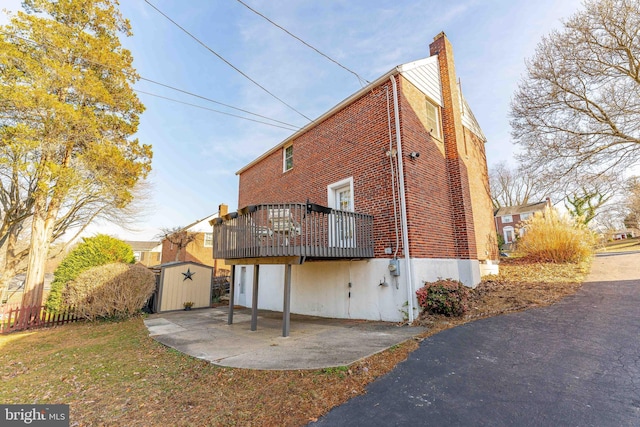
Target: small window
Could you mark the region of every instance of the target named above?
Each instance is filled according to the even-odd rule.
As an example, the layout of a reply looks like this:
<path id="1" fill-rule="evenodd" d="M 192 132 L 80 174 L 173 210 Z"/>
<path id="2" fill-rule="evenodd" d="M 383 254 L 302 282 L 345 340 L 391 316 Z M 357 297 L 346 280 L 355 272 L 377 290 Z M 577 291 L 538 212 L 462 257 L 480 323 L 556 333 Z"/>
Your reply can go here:
<path id="1" fill-rule="evenodd" d="M 520 219 L 523 221 L 531 217 L 533 215 L 530 213 L 523 213 L 521 214 L 520 215 Z"/>
<path id="2" fill-rule="evenodd" d="M 204 233 L 204 247 L 212 247 L 213 245 L 213 233 Z"/>
<path id="3" fill-rule="evenodd" d="M 284 171 L 285 172 L 293 168 L 293 145 L 290 145 L 286 147 L 285 146 L 283 154 L 285 156 L 283 157 Z"/>
<path id="4" fill-rule="evenodd" d="M 513 221 L 512 215 L 505 215 L 501 217 L 501 221 L 503 224 L 508 223 L 512 223 Z"/>
<path id="5" fill-rule="evenodd" d="M 430 133 L 436 138 L 441 139 L 441 131 L 440 120 L 439 107 L 434 104 L 429 100 L 427 98 L 426 103 L 426 117 L 427 127 Z"/>

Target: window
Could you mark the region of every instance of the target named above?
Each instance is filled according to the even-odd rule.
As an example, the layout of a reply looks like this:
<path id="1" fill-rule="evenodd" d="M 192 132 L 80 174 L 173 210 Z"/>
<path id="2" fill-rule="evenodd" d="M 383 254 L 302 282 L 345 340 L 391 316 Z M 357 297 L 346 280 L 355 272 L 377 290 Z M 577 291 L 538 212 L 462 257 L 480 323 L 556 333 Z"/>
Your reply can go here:
<path id="1" fill-rule="evenodd" d="M 355 222 L 353 217 L 341 212 L 333 212 L 329 220 L 331 224 L 329 238 L 331 247 L 355 247 Z M 328 193 L 328 202 L 330 207 L 339 211 L 354 212 L 353 185 L 353 176 L 336 183 L 332 184 L 327 187 Z"/>
<path id="2" fill-rule="evenodd" d="M 520 218 L 522 222 L 523 221 L 531 217 L 532 215 L 532 213 L 524 213 L 520 214 Z"/>
<path id="3" fill-rule="evenodd" d="M 503 230 L 504 239 L 505 243 L 510 243 L 514 242 L 515 238 L 515 235 L 514 228 L 510 226 L 509 227 L 505 227 Z"/>
<path id="4" fill-rule="evenodd" d="M 437 138 L 441 140 L 441 130 L 439 112 L 439 107 L 433 104 L 430 100 L 426 99 L 426 115 L 427 127 L 432 135 Z"/>
<path id="5" fill-rule="evenodd" d="M 513 221 L 512 215 L 505 215 L 501 217 L 501 221 L 503 224 L 508 223 L 512 223 Z"/>
<path id="6" fill-rule="evenodd" d="M 139 251 L 134 251 L 134 258 L 136 262 L 142 261 L 141 260 L 141 252 Z"/>
<path id="7" fill-rule="evenodd" d="M 293 145 L 288 145 L 290 146 L 285 147 L 283 153 L 283 164 L 284 168 L 283 171 L 285 172 L 293 168 Z"/>
<path id="8" fill-rule="evenodd" d="M 212 247 L 213 245 L 213 233 L 204 233 L 204 244 L 203 242 L 204 247 Z"/>

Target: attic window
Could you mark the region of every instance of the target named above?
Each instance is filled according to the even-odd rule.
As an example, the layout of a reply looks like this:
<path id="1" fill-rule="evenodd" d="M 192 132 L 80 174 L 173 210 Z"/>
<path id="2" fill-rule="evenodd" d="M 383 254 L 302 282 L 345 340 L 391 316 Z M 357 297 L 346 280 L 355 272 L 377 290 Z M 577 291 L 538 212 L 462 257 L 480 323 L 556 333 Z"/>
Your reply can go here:
<path id="1" fill-rule="evenodd" d="M 426 99 L 426 119 L 427 129 L 430 131 L 431 135 L 441 140 L 441 131 L 440 120 L 439 107 L 431 102 L 429 99 Z"/>
<path id="2" fill-rule="evenodd" d="M 293 168 L 293 145 L 288 145 L 290 146 L 285 147 L 283 151 L 283 166 L 284 166 L 283 170 L 284 172 L 288 171 Z"/>

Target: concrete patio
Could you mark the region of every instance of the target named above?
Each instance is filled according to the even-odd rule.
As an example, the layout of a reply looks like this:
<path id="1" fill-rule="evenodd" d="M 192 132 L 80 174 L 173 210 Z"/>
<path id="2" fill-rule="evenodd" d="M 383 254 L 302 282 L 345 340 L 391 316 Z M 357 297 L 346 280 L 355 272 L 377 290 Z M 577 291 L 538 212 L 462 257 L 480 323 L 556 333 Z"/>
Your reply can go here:
<path id="1" fill-rule="evenodd" d="M 159 342 L 186 354 L 209 361 L 214 364 L 228 367 L 273 370 L 315 369 L 347 365 L 400 343 L 424 331 L 421 327 L 398 326 L 392 323 L 342 319 L 332 319 L 291 314 L 290 337 L 282 337 L 282 313 L 259 310 L 257 331 L 250 331 L 251 309 L 234 308 L 234 324 L 227 325 L 228 306 L 197 310 L 171 312 L 151 315 L 145 320 L 150 336 Z"/>

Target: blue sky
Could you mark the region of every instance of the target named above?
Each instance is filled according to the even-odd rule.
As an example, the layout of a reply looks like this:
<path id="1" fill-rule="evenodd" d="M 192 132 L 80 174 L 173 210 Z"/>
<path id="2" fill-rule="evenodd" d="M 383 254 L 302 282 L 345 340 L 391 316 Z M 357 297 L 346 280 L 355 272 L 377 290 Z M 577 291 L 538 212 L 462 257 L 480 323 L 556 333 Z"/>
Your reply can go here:
<path id="1" fill-rule="evenodd" d="M 453 46 L 458 76 L 461 80 L 463 92 L 487 138 L 486 150 L 489 165 L 512 160 L 515 149 L 511 143 L 508 113 L 510 99 L 525 69 L 525 59 L 532 56 L 539 40 L 581 7 L 580 0 L 509 0 L 389 1 L 245 0 L 247 4 L 370 81 L 398 65 L 429 56 L 428 45 L 439 31 L 445 31 Z M 233 211 L 237 206 L 238 180 L 234 172 L 290 135 L 291 131 L 235 118 L 149 96 L 139 94 L 146 107 L 137 136 L 143 142 L 153 145 L 152 199 L 146 215 L 137 224 L 138 232 L 125 231 L 109 224 L 98 224 L 91 232 L 106 232 L 130 240 L 152 239 L 162 227 L 183 226 L 215 212 L 220 203 L 227 203 Z M 314 119 L 362 87 L 356 77 L 311 50 L 250 11 L 235 0 L 149 0 L 155 5 L 234 65 L 301 113 Z M 142 0 L 121 0 L 121 12 L 131 21 L 134 36 L 122 39 L 123 45 L 133 53 L 135 67 L 141 76 L 300 127 L 308 121 L 261 90 L 177 28 Z M 231 113 L 235 111 L 140 80 L 135 89 Z M 20 0 L 0 0 L 0 7 L 15 11 L 20 5 Z"/>

